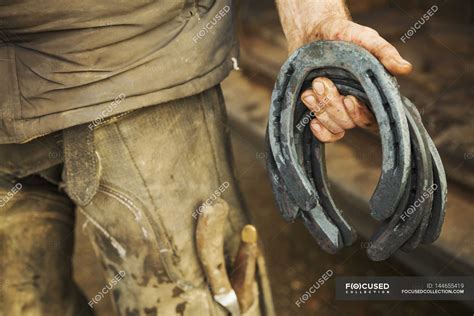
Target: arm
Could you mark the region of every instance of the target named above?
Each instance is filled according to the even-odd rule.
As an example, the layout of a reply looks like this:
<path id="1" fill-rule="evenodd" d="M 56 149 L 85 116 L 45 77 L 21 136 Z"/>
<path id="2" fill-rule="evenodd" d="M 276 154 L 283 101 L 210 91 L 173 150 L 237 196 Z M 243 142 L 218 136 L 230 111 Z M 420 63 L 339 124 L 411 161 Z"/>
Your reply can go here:
<path id="1" fill-rule="evenodd" d="M 351 21 L 350 15 L 344 0 L 276 0 L 281 22 L 288 44 L 288 49 L 290 53 L 302 46 L 316 40 L 340 40 L 352 42 L 365 48 L 378 58 L 385 67 L 393 74 L 408 74 L 412 69 L 412 65 L 401 57 L 397 50 L 374 30 Z M 344 135 L 346 130 L 356 127 L 373 128 L 375 120 L 364 104 L 352 96 L 341 96 L 332 82 L 326 78 L 316 78 L 313 82 L 312 89 L 304 91 L 301 96 L 303 103 L 317 115 L 312 121 L 310 126 L 314 135 L 323 142 L 330 142 L 340 140 Z"/>
<path id="2" fill-rule="evenodd" d="M 318 26 L 324 21 L 330 18 L 337 18 L 346 20 L 350 20 L 350 14 L 343 0 L 316 0 L 312 1 L 284 0 L 277 0 L 276 2 L 283 30 L 287 39 L 290 53 L 301 46 L 314 40 L 318 39 Z"/>

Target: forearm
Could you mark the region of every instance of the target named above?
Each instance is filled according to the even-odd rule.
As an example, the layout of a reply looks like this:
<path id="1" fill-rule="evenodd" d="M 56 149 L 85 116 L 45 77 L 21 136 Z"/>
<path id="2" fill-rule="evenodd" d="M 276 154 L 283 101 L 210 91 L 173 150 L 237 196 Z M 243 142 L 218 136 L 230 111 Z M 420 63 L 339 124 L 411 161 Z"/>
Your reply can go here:
<path id="1" fill-rule="evenodd" d="M 276 2 L 283 30 L 289 44 L 290 51 L 293 49 L 291 44 L 297 45 L 296 43 L 303 43 L 307 42 L 307 37 L 311 36 L 314 40 L 317 35 L 317 27 L 324 20 L 332 18 L 342 18 L 349 19 L 350 15 L 344 0 L 276 0 Z"/>

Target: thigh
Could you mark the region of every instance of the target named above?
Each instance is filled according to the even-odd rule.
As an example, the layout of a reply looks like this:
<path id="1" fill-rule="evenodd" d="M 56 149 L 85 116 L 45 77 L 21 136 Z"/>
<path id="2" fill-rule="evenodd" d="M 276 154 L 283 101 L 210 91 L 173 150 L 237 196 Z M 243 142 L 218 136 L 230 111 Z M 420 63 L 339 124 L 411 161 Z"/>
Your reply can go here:
<path id="1" fill-rule="evenodd" d="M 95 143 L 101 166 L 101 178 L 98 192 L 92 202 L 81 209 L 89 220 L 87 228 L 104 265 L 107 269 L 107 279 L 114 280 L 122 272 L 123 276 L 112 288 L 117 307 L 121 311 L 146 315 L 147 311 L 158 311 L 162 314 L 203 315 L 225 315 L 212 299 L 196 253 L 194 232 L 196 223 L 196 212 L 202 203 L 212 198 L 216 191 L 230 204 L 231 210 L 225 229 L 226 238 L 226 254 L 232 259 L 238 247 L 240 229 L 246 222 L 246 217 L 242 209 L 238 191 L 229 163 L 231 156 L 227 135 L 228 131 L 222 97 L 218 88 L 213 88 L 199 95 L 136 111 L 119 121 L 95 130 Z"/>
<path id="2" fill-rule="evenodd" d="M 72 278 L 72 266 L 71 261 L 73 246 L 74 210 L 72 202 L 64 195 L 58 192 L 57 188 L 38 177 L 29 177 L 25 179 L 19 180 L 0 174 L 0 264 L 0 315 L 92 315 L 86 302 L 80 294 Z"/>

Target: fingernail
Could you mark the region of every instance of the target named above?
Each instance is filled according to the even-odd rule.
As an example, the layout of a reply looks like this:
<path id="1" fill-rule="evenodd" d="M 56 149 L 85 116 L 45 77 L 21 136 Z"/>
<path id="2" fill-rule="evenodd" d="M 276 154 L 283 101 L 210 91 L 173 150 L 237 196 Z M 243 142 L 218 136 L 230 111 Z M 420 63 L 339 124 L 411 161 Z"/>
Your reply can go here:
<path id="1" fill-rule="evenodd" d="M 325 87 L 323 83 L 319 81 L 315 81 L 317 82 L 314 82 L 313 86 L 317 94 L 322 95 L 324 93 L 325 89 Z"/>
<path id="2" fill-rule="evenodd" d="M 316 131 L 317 132 L 321 132 L 321 126 L 315 121 L 314 121 L 310 124 L 312 124 L 312 126 Z"/>
<path id="3" fill-rule="evenodd" d="M 316 106 L 316 100 L 314 96 L 313 95 L 309 95 L 305 97 L 304 96 L 304 100 L 308 105 L 312 107 Z"/>
<path id="4" fill-rule="evenodd" d="M 354 104 L 352 100 L 348 97 L 345 97 L 343 101 L 346 108 L 351 112 L 355 111 L 354 110 Z"/>

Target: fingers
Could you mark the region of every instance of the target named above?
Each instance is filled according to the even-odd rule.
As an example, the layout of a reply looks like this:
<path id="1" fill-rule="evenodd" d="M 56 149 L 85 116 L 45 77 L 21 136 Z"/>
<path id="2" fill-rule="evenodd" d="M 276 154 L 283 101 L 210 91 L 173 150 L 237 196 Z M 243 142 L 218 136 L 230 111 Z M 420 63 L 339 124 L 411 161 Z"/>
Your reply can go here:
<path id="1" fill-rule="evenodd" d="M 407 61 L 401 57 L 396 48 L 384 39 L 374 30 L 370 28 L 361 26 L 356 24 L 358 26 L 356 32 L 354 32 L 354 39 L 356 43 L 365 48 L 378 58 L 383 65 L 393 74 L 406 74 L 410 73 L 412 69 L 412 65 Z"/>
<path id="2" fill-rule="evenodd" d="M 319 102 L 327 105 L 324 113 L 328 114 L 327 115 L 328 119 L 336 123 L 341 129 L 345 130 L 353 128 L 356 126 L 344 107 L 343 98 L 339 93 L 336 87 L 332 81 L 326 78 L 316 78 L 313 82 L 312 86 L 313 90 L 317 97 Z M 341 132 L 341 130 L 334 131 L 328 127 L 332 132 L 337 133 Z"/>
<path id="3" fill-rule="evenodd" d="M 314 114 L 320 123 L 331 132 L 335 134 L 343 132 L 344 130 L 336 121 L 331 118 L 327 112 L 329 105 L 327 100 L 323 101 L 319 101 L 311 90 L 308 90 L 311 92 L 305 92 L 302 96 L 303 102 Z"/>
<path id="4" fill-rule="evenodd" d="M 378 129 L 375 118 L 373 115 L 363 103 L 354 96 L 346 96 L 343 100 L 344 106 L 348 114 L 351 118 L 355 125 L 362 128 L 376 131 Z"/>
<path id="5" fill-rule="evenodd" d="M 363 47 L 369 51 L 380 60 L 380 61 L 393 75 L 402 74 L 406 74 L 410 73 L 412 69 L 412 65 L 407 61 L 401 57 L 396 48 L 389 43 L 378 34 L 374 29 L 360 25 L 348 20 L 334 19 L 328 21 L 321 26 L 321 36 L 323 39 L 334 40 L 341 40 L 355 43 Z"/>
<path id="6" fill-rule="evenodd" d="M 333 82 L 327 78 L 320 78 L 313 79 L 312 88 L 303 92 L 301 96 L 302 102 L 311 110 L 315 117 L 312 122 L 311 128 L 314 135 L 322 142 L 332 142 L 340 139 L 345 135 L 344 131 L 358 126 L 364 128 L 374 128 L 375 124 L 375 119 L 365 105 L 356 98 L 352 96 L 341 96 Z"/>
<path id="7" fill-rule="evenodd" d="M 313 134 L 319 141 L 326 143 L 334 142 L 339 140 L 342 139 L 345 134 L 345 130 L 340 133 L 334 134 L 330 131 L 316 119 L 312 119 L 314 120 L 311 120 L 310 127 Z"/>
<path id="8" fill-rule="evenodd" d="M 303 103 L 313 112 L 321 123 L 330 131 L 335 134 L 341 133 L 343 131 L 355 127 L 355 125 L 345 110 L 342 98 L 334 84 L 328 78 L 316 78 L 312 84 L 312 90 L 305 91 L 302 96 Z"/>

